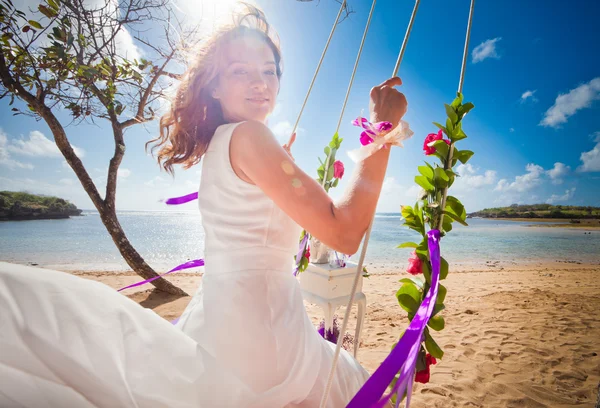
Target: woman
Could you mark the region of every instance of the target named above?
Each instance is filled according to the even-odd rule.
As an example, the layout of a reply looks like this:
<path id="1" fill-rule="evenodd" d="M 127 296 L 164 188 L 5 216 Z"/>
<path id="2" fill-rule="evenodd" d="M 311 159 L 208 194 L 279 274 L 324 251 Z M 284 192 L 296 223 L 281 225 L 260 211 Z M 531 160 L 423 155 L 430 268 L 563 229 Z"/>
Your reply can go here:
<path id="1" fill-rule="evenodd" d="M 158 160 L 169 173 L 175 163 L 189 167 L 202 161 L 202 178 L 199 193 L 199 204 L 206 236 L 205 258 L 206 264 L 202 285 L 175 326 L 105 286 L 65 274 L 0 267 L 0 378 L 0 406 L 205 407 L 316 407 L 323 394 L 335 347 L 320 336 L 306 314 L 297 280 L 292 275 L 292 255 L 297 249 L 300 225 L 332 249 L 345 253 L 355 253 L 374 213 L 391 149 L 382 149 L 358 164 L 343 199 L 335 204 L 313 178 L 302 171 L 264 124 L 275 105 L 281 74 L 281 57 L 261 11 L 249 7 L 249 12 L 208 40 L 183 79 L 169 113 L 161 118 Z M 328 400 L 328 407 L 344 407 L 368 378 L 368 373 L 343 349 Z M 400 78 L 392 78 L 371 90 L 371 120 L 398 124 L 407 107 L 405 97 L 392 87 L 401 83 Z"/>

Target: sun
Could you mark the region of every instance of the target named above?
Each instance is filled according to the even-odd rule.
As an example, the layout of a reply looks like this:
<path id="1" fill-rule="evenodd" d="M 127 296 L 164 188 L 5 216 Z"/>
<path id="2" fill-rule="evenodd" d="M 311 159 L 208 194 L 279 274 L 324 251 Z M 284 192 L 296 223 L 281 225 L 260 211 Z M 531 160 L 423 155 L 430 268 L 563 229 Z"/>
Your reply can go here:
<path id="1" fill-rule="evenodd" d="M 194 23 L 199 23 L 205 25 L 209 28 L 218 21 L 229 16 L 239 2 L 236 0 L 172 0 L 172 4 L 184 14 L 189 22 Z"/>

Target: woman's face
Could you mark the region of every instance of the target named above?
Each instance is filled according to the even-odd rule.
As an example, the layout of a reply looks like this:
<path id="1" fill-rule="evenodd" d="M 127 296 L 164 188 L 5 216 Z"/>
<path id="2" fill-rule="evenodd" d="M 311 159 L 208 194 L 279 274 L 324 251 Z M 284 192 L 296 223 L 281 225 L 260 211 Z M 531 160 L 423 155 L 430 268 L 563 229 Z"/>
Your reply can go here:
<path id="1" fill-rule="evenodd" d="M 274 55 L 271 49 L 264 40 L 252 37 L 236 38 L 228 43 L 225 52 L 225 57 L 220 68 L 219 77 L 217 86 L 213 91 L 212 96 L 220 102 L 225 119 L 232 122 L 237 122 L 245 120 L 253 120 L 265 122 L 267 117 L 274 109 L 276 96 L 279 88 L 279 80 Z"/>

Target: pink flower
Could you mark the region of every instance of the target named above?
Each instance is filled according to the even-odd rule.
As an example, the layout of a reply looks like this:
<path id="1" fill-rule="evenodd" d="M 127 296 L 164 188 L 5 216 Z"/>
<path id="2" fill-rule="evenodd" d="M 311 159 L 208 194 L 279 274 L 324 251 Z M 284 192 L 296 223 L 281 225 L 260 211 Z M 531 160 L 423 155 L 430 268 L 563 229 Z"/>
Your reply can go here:
<path id="1" fill-rule="evenodd" d="M 435 358 L 428 353 L 426 356 L 426 369 L 420 371 L 416 373 L 415 377 L 415 381 L 417 382 L 424 383 L 428 383 L 430 379 L 430 365 L 434 365 L 438 363 L 437 362 Z"/>
<path id="2" fill-rule="evenodd" d="M 310 260 L 310 246 L 308 246 L 305 252 L 304 256 L 308 259 Z"/>
<path id="3" fill-rule="evenodd" d="M 410 258 L 408 260 L 408 266 L 406 271 L 411 274 L 414 275 L 418 275 L 418 274 L 422 273 L 422 262 L 418 256 L 417 257 L 416 251 L 413 251 Z"/>
<path id="4" fill-rule="evenodd" d="M 344 167 L 343 163 L 339 160 L 338 160 L 333 163 L 334 170 L 334 178 L 338 178 L 340 179 L 343 177 L 344 173 Z"/>
<path id="5" fill-rule="evenodd" d="M 437 140 L 443 140 L 449 145 L 450 145 L 450 141 L 446 139 L 443 139 L 443 132 L 441 128 L 436 135 L 436 133 L 432 133 L 428 134 L 424 142 L 423 149 L 426 155 L 430 155 L 435 153 L 436 151 L 437 150 L 433 147 L 428 144 Z"/>
<path id="6" fill-rule="evenodd" d="M 367 119 L 362 117 L 358 117 L 357 119 L 353 120 L 352 124 L 355 126 L 361 127 L 365 130 L 361 133 L 360 140 L 361 145 L 367 145 L 373 142 L 375 137 L 391 129 L 393 125 L 389 122 L 382 122 L 370 123 Z"/>

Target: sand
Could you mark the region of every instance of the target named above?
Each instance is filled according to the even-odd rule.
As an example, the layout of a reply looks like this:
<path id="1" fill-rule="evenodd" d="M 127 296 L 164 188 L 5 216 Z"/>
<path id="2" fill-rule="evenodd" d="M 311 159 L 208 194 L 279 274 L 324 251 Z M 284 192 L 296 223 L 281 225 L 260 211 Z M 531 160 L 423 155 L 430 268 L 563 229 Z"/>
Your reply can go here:
<path id="1" fill-rule="evenodd" d="M 432 367 L 431 383 L 416 385 L 411 406 L 415 408 L 436 407 L 594 407 L 600 378 L 600 265 L 562 262 L 517 264 L 490 261 L 484 264 L 461 271 L 452 271 L 444 284 L 448 289 L 445 312 L 446 328 L 433 336 L 445 352 L 444 358 Z M 406 275 L 397 270 L 365 278 L 363 290 L 367 297 L 367 311 L 358 360 L 372 373 L 387 354 L 407 323 L 406 314 L 398 305 L 394 295 L 398 287 L 398 280 Z M 171 321 L 180 314 L 191 298 L 169 296 L 144 287 L 126 290 L 122 293 Z M 74 272 L 82 277 L 97 280 L 117 289 L 140 279 L 131 273 L 118 274 L 103 272 Z M 172 282 L 193 294 L 201 278 L 198 274 L 181 273 L 169 276 Z M 314 305 L 306 304 L 307 310 L 316 326 L 323 313 Z M 348 332 L 353 333 L 355 318 L 353 314 Z M 338 309 L 338 315 L 343 317 L 344 309 Z"/>

